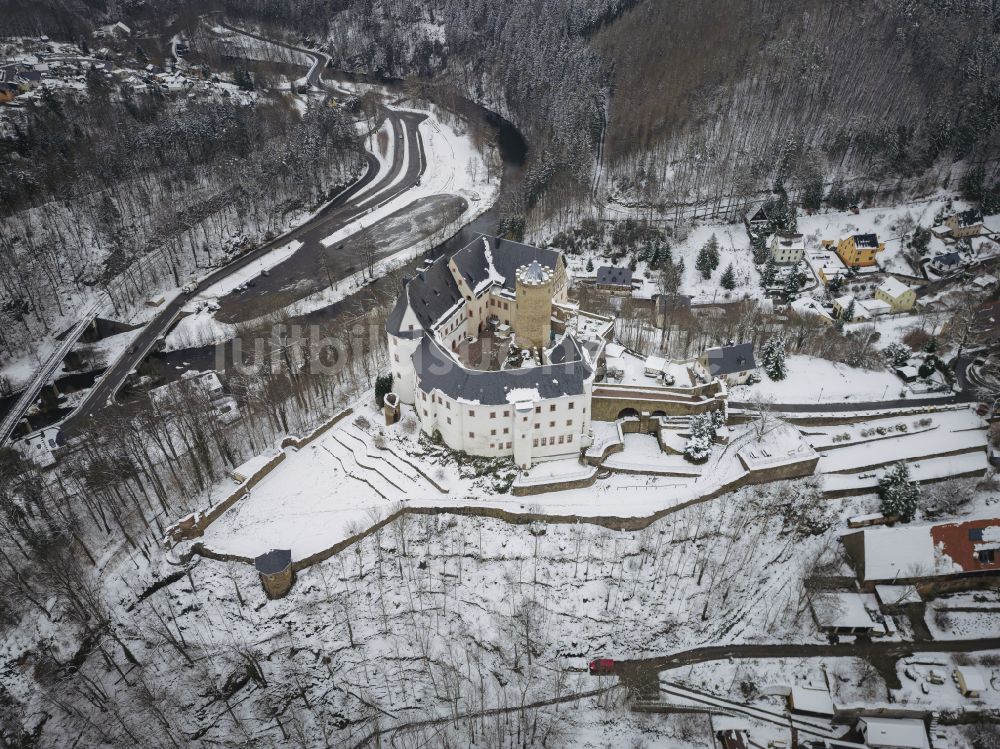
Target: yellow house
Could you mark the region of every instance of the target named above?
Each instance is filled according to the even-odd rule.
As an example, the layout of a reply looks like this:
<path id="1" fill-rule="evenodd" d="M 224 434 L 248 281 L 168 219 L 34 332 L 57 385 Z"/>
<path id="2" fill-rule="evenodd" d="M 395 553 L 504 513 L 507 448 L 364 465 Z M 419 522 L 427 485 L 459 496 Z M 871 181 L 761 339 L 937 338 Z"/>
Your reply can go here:
<path id="1" fill-rule="evenodd" d="M 863 267 L 876 265 L 876 254 L 885 250 L 884 243 L 879 242 L 876 234 L 853 234 L 841 238 L 837 245 L 837 254 L 847 267 Z"/>
<path id="2" fill-rule="evenodd" d="M 915 305 L 916 299 L 916 291 L 895 278 L 891 277 L 885 280 L 875 291 L 874 295 L 876 299 L 881 300 L 889 304 L 893 313 L 906 312 L 912 310 Z"/>

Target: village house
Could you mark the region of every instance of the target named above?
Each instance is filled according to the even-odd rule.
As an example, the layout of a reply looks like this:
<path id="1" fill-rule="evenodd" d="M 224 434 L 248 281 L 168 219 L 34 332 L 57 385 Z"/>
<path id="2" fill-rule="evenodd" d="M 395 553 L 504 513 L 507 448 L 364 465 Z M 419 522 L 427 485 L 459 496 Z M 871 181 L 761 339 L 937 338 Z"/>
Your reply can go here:
<path id="1" fill-rule="evenodd" d="M 963 267 L 964 263 L 961 253 L 957 251 L 950 251 L 933 257 L 929 263 L 930 269 L 939 275 L 946 275 L 959 270 Z"/>
<path id="2" fill-rule="evenodd" d="M 832 280 L 846 278 L 849 274 L 848 268 L 838 265 L 824 265 L 818 268 L 817 272 L 819 279 L 825 286 L 830 284 Z"/>
<path id="3" fill-rule="evenodd" d="M 695 363 L 695 368 L 699 376 L 707 380 L 718 378 L 723 380 L 729 385 L 746 384 L 751 377 L 756 373 L 757 369 L 752 342 L 707 349 Z"/>
<path id="4" fill-rule="evenodd" d="M 983 216 L 980 210 L 973 208 L 953 214 L 946 219 L 943 224 L 949 231 L 949 235 L 956 239 L 977 236 L 983 232 Z"/>
<path id="5" fill-rule="evenodd" d="M 802 261 L 805 251 L 803 235 L 799 233 L 776 233 L 769 240 L 770 257 L 777 265 L 794 265 Z"/>
<path id="6" fill-rule="evenodd" d="M 848 268 L 866 267 L 875 265 L 877 254 L 884 251 L 886 245 L 879 241 L 877 235 L 873 233 L 853 234 L 842 237 L 837 241 L 836 253 Z"/>
<path id="7" fill-rule="evenodd" d="M 883 301 L 889 305 L 892 313 L 898 313 L 911 311 L 916 303 L 916 294 L 915 290 L 893 277 L 889 277 L 874 291 L 875 299 Z"/>
<path id="8" fill-rule="evenodd" d="M 791 302 L 789 306 L 792 311 L 803 318 L 816 318 L 827 324 L 832 324 L 835 320 L 819 301 L 810 297 L 802 297 Z"/>
<path id="9" fill-rule="evenodd" d="M 869 749 L 930 749 L 928 735 L 924 721 L 916 718 L 898 718 L 862 717 L 859 721 L 859 727 Z"/>
<path id="10" fill-rule="evenodd" d="M 859 322 L 890 313 L 892 305 L 880 299 L 872 299 L 860 300 L 849 294 L 840 296 L 833 301 L 832 305 L 835 316 L 847 322 Z"/>
<path id="11" fill-rule="evenodd" d="M 974 583 L 976 578 L 994 577 L 1000 573 L 1000 517 L 985 517 L 971 520 L 899 525 L 892 527 L 879 526 L 867 527 L 842 536 L 841 540 L 854 565 L 863 590 L 870 592 L 879 584 L 915 584 L 918 589 L 946 589 L 961 580 L 963 584 Z"/>
<path id="12" fill-rule="evenodd" d="M 633 272 L 628 267 L 608 266 L 602 266 L 597 269 L 596 282 L 596 288 L 618 294 L 632 295 L 632 283 Z"/>

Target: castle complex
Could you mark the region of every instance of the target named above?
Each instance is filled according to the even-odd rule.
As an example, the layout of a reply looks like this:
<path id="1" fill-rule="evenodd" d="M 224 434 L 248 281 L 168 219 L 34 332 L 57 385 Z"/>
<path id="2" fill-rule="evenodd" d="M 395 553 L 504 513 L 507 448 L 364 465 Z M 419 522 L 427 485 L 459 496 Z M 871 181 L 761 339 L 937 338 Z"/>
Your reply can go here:
<path id="1" fill-rule="evenodd" d="M 526 468 L 539 459 L 578 454 L 590 434 L 592 385 L 605 339 L 592 333 L 574 334 L 559 324 L 575 309 L 567 303 L 567 268 L 562 253 L 483 235 L 450 257 L 441 257 L 404 282 L 403 291 L 386 324 L 394 392 L 402 403 L 413 405 L 425 434 L 439 434 L 448 447 L 481 456 L 512 456 L 518 465 Z"/>

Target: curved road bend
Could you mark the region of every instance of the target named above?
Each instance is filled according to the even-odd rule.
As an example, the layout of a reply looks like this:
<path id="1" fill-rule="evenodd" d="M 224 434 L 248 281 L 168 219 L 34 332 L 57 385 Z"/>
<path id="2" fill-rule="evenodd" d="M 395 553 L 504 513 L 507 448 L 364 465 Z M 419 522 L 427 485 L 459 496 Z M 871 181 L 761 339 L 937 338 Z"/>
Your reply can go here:
<path id="1" fill-rule="evenodd" d="M 403 128 L 412 146 L 408 151 L 408 162 L 403 164 L 403 148 L 394 148 L 393 163 L 387 173 L 378 179 L 378 160 L 366 151 L 367 171 L 362 177 L 338 195 L 315 216 L 300 226 L 244 255 L 200 280 L 191 295 L 181 294 L 166 305 L 135 339 L 131 348 L 113 364 L 85 397 L 75 412 L 63 422 L 62 427 L 69 434 L 80 428 L 112 399 L 128 375 L 141 361 L 152 348 L 156 340 L 166 332 L 189 299 L 233 273 L 250 265 L 272 250 L 293 241 L 301 241 L 303 245 L 299 252 L 352 222 L 378 204 L 368 201 L 372 195 L 386 189 L 378 198 L 379 203 L 401 195 L 416 184 L 424 167 L 423 151 L 417 126 L 425 115 L 385 110 L 385 116 L 392 126 L 399 144 Z M 348 276 L 357 260 L 353 259 L 334 270 L 337 280 Z M 395 184 L 402 171 L 403 177 Z"/>

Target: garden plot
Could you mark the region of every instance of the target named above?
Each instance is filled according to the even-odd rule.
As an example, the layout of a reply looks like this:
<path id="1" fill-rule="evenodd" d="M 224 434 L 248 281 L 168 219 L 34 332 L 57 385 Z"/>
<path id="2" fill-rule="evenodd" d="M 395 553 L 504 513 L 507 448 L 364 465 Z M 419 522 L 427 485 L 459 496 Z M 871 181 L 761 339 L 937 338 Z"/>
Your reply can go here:
<path id="1" fill-rule="evenodd" d="M 884 418 L 872 419 L 855 424 L 828 426 L 803 426 L 802 431 L 809 443 L 817 450 L 839 448 L 854 444 L 875 442 L 893 438 L 906 434 L 914 434 L 930 430 L 956 431 L 982 429 L 986 427 L 984 421 L 968 407 L 917 416 L 889 416 Z"/>
<path id="2" fill-rule="evenodd" d="M 985 429 L 975 429 L 960 431 L 940 427 L 915 434 L 900 434 L 896 438 L 868 444 L 862 443 L 829 450 L 821 455 L 818 468 L 821 473 L 843 473 L 877 468 L 901 461 L 912 461 L 931 458 L 953 452 L 976 453 L 984 466 L 986 459 L 985 451 L 987 439 Z"/>
<path id="3" fill-rule="evenodd" d="M 708 497 L 745 476 L 747 470 L 736 455 L 744 445 L 781 449 L 784 438 L 776 430 L 758 442 L 750 425 L 735 431 L 728 446 L 715 446 L 706 464 L 694 465 L 679 456 L 661 454 L 655 438 L 647 435 L 627 435 L 625 452 L 614 456 L 617 467 L 659 475 L 616 473 L 590 486 L 518 497 L 509 495 L 513 483 L 534 484 L 562 481 L 589 478 L 593 473 L 577 463 L 538 468 L 531 475 L 521 476 L 510 460 L 469 457 L 437 446 L 421 435 L 415 416 L 405 408 L 403 422 L 388 428 L 380 425 L 381 413 L 366 402 L 357 404 L 356 416 L 342 421 L 300 450 L 287 449 L 287 459 L 259 482 L 250 493 L 208 528 L 200 543 L 213 552 L 253 557 L 275 548 L 290 549 L 295 561 L 329 548 L 358 533 L 403 506 L 447 510 L 453 507 L 467 513 L 494 508 L 513 513 L 541 513 L 556 518 L 648 517 Z"/>
<path id="4" fill-rule="evenodd" d="M 973 452 L 952 456 L 926 459 L 921 459 L 917 462 L 906 461 L 911 480 L 917 483 L 934 483 L 950 477 L 962 477 L 985 471 L 987 464 L 982 453 Z M 823 490 L 833 495 L 849 492 L 860 494 L 876 491 L 881 477 L 888 468 L 854 473 L 831 473 L 823 476 Z"/>
<path id="5" fill-rule="evenodd" d="M 986 707 L 999 707 L 1000 701 L 1000 653 L 993 651 L 983 651 L 972 655 L 959 655 L 947 653 L 920 653 L 897 661 L 896 666 L 901 688 L 892 691 L 895 700 L 902 703 L 938 710 L 980 710 Z M 957 666 L 971 669 L 982 676 L 987 686 L 978 698 L 964 697 L 952 677 Z"/>
<path id="6" fill-rule="evenodd" d="M 789 355 L 786 360 L 786 378 L 776 382 L 763 374 L 761 381 L 752 385 L 741 385 L 731 388 L 730 398 L 734 401 L 745 402 L 755 399 L 768 400 L 778 404 L 839 403 L 869 402 L 885 400 L 894 400 L 902 396 L 907 397 L 908 389 L 900 379 L 887 370 L 868 370 L 857 368 L 815 357 L 802 355 Z M 908 395 L 913 398 L 932 396 L 940 396 L 940 392 L 920 395 Z"/>

